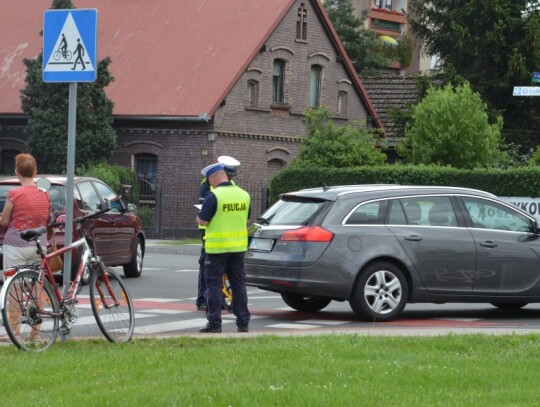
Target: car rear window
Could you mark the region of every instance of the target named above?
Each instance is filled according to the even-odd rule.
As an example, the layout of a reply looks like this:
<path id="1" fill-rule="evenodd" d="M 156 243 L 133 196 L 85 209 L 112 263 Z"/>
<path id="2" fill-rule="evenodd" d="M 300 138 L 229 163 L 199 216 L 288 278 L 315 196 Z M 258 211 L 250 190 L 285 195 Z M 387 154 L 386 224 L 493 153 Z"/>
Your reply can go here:
<path id="1" fill-rule="evenodd" d="M 65 194 L 63 186 L 56 185 L 52 185 L 50 191 L 49 189 L 49 194 L 53 210 L 60 210 L 65 208 Z M 8 191 L 19 186 L 19 185 L 13 184 L 4 185 L 0 185 L 0 212 L 2 212 L 5 204 Z"/>
<path id="2" fill-rule="evenodd" d="M 263 214 L 256 222 L 267 225 L 306 225 L 309 221 L 327 201 L 322 200 L 302 199 L 293 199 L 287 198 L 278 201 Z"/>

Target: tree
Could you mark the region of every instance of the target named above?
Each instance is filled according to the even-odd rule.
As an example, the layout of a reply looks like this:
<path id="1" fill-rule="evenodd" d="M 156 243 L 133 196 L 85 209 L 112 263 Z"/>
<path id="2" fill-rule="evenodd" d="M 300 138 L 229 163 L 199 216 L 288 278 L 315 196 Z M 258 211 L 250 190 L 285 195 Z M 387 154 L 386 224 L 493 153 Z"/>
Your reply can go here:
<path id="1" fill-rule="evenodd" d="M 42 79 L 42 52 L 34 59 L 27 59 L 23 61 L 26 67 L 26 87 L 21 90 L 21 103 L 23 112 L 28 115 L 27 134 L 27 146 L 38 162 L 40 172 L 64 173 L 67 165 L 67 134 L 69 85 L 65 83 L 45 83 Z M 78 167 L 86 167 L 110 159 L 116 146 L 116 135 L 112 126 L 113 102 L 107 98 L 104 89 L 113 79 L 108 70 L 111 59 L 106 58 L 98 62 L 96 81 L 91 83 L 79 83 L 77 93 L 76 140 L 77 144 L 75 162 Z M 71 0 L 54 0 L 51 9 L 69 9 L 74 8 Z"/>
<path id="2" fill-rule="evenodd" d="M 324 4 L 330 19 L 349 57 L 357 72 L 364 75 L 387 66 L 389 61 L 384 57 L 380 51 L 381 45 L 376 36 L 376 34 L 363 28 L 363 20 L 354 16 L 354 9 L 351 0 L 327 0 Z"/>
<path id="3" fill-rule="evenodd" d="M 512 97 L 513 86 L 525 86 L 530 84 L 532 72 L 540 68 L 540 12 L 536 1 L 522 0 L 498 0 L 482 1 L 460 0 L 411 0 L 409 7 L 409 22 L 415 35 L 425 44 L 427 53 L 440 56 L 444 75 L 454 86 L 465 80 L 469 82 L 473 90 L 480 93 L 489 106 L 491 118 L 503 113 L 505 125 L 504 131 L 509 140 L 520 141 L 526 144 L 529 137 L 539 137 L 540 97 Z"/>
<path id="4" fill-rule="evenodd" d="M 412 122 L 406 130 L 405 148 L 400 145 L 400 153 L 414 164 L 436 164 L 468 169 L 480 167 L 487 167 L 502 161 L 505 157 L 501 147 L 501 130 L 503 123 L 502 117 L 498 117 L 495 124 L 489 124 L 486 104 L 482 100 L 479 94 L 472 91 L 468 82 L 454 89 L 450 84 L 441 89 L 430 88 L 423 100 L 413 108 Z"/>
<path id="5" fill-rule="evenodd" d="M 367 128 L 361 124 L 349 123 L 343 126 L 339 127 L 334 124 L 327 109 L 323 107 L 321 108 L 308 110 L 305 117 L 306 121 L 306 133 L 307 137 L 302 143 L 299 154 L 291 164 L 296 167 L 305 167 L 314 166 L 322 168 L 338 168 L 369 165 L 383 165 L 387 157 L 381 150 L 380 140 L 377 136 L 377 130 Z"/>

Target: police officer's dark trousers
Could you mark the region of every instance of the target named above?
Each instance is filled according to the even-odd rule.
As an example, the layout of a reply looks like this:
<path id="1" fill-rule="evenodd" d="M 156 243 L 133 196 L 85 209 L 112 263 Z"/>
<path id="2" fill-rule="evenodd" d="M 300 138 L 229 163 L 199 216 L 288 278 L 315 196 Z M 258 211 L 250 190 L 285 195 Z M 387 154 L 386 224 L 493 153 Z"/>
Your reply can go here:
<path id="1" fill-rule="evenodd" d="M 203 244 L 199 259 L 199 265 L 198 288 L 198 295 L 196 300 L 196 304 L 198 307 L 201 306 L 206 305 L 206 292 L 207 288 L 206 284 L 206 280 L 204 272 L 204 261 L 206 256 L 204 246 Z M 204 240 L 203 243 L 204 244 Z"/>
<path id="2" fill-rule="evenodd" d="M 207 280 L 207 297 L 208 305 L 207 318 L 212 328 L 220 328 L 222 324 L 221 314 L 222 288 L 222 282 L 223 274 L 227 274 L 233 297 L 233 312 L 236 317 L 236 324 L 240 327 L 246 327 L 249 325 L 250 315 L 247 305 L 247 293 L 245 281 L 244 264 L 244 252 L 230 253 L 212 254 L 206 253 L 205 266 L 205 273 Z"/>

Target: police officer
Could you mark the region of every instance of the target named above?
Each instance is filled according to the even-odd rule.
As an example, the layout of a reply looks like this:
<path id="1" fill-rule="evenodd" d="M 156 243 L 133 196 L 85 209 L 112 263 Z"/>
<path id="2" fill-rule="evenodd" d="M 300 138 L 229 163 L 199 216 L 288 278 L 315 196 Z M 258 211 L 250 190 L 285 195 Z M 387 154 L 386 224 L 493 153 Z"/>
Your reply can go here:
<path id="1" fill-rule="evenodd" d="M 202 245 L 199 259 L 198 294 L 196 300 L 196 304 L 197 310 L 207 310 L 207 304 L 205 296 L 206 288 L 206 280 L 204 274 L 204 265 L 205 253 L 204 242 L 205 226 L 199 225 L 197 226 L 201 232 Z M 232 178 L 237 175 L 237 169 L 240 165 L 239 161 L 232 157 L 223 155 L 223 156 L 218 157 L 218 163 L 222 163 L 228 178 L 234 185 Z M 211 188 L 207 177 L 204 177 L 200 184 L 199 193 L 199 199 L 198 204 L 202 206 L 205 196 L 207 195 Z M 223 296 L 222 303 L 222 309 L 225 310 L 229 307 Z"/>
<path id="2" fill-rule="evenodd" d="M 221 291 L 223 274 L 227 274 L 233 295 L 233 312 L 236 317 L 238 332 L 248 332 L 249 328 L 250 315 L 247 305 L 247 294 L 244 270 L 244 255 L 247 250 L 248 241 L 247 234 L 247 224 L 250 208 L 250 197 L 248 193 L 231 182 L 228 178 L 222 163 L 216 163 L 205 167 L 201 172 L 203 176 L 207 177 L 211 187 L 210 191 L 206 196 L 197 220 L 198 225 L 206 226 L 205 237 L 205 246 L 206 256 L 204 264 L 204 270 L 207 286 L 207 302 L 208 306 L 207 315 L 208 323 L 198 332 L 207 333 L 218 333 L 222 331 L 221 309 L 222 295 Z"/>

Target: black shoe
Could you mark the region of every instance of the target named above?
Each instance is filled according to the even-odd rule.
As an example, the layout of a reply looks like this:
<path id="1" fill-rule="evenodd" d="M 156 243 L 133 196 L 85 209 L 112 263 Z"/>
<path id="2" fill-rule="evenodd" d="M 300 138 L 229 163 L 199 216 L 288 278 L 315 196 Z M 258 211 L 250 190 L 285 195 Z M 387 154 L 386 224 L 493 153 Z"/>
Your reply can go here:
<path id="1" fill-rule="evenodd" d="M 212 327 L 209 323 L 199 330 L 200 333 L 221 333 L 222 331 L 221 327 Z"/>
<path id="2" fill-rule="evenodd" d="M 208 307 L 207 308 L 207 304 L 199 304 L 201 305 L 197 305 L 197 310 L 202 311 L 207 311 Z"/>
<path id="3" fill-rule="evenodd" d="M 249 332 L 249 327 L 247 326 L 238 326 L 238 332 L 243 333 L 245 333 Z"/>

